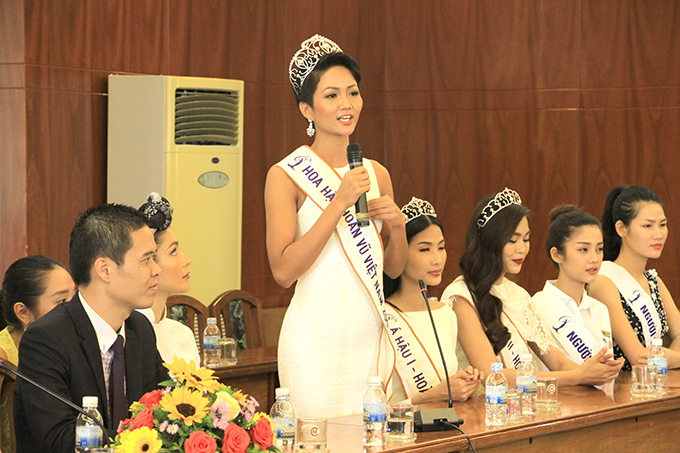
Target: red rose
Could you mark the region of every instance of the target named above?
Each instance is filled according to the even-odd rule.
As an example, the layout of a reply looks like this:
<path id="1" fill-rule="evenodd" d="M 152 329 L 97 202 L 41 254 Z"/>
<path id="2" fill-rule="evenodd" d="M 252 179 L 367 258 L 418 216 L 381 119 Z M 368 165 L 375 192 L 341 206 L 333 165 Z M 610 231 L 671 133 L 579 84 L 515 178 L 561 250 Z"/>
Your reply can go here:
<path id="1" fill-rule="evenodd" d="M 250 435 L 254 444 L 258 445 L 258 446 L 262 451 L 273 445 L 273 434 L 270 421 L 266 417 L 262 417 L 257 420 L 255 425 L 250 429 Z"/>
<path id="2" fill-rule="evenodd" d="M 230 423 L 225 430 L 222 449 L 223 453 L 245 453 L 250 443 L 250 438 L 246 430 L 240 427 L 234 423 Z"/>
<path id="3" fill-rule="evenodd" d="M 150 408 L 146 408 L 140 412 L 137 416 L 133 418 L 130 424 L 129 429 L 131 431 L 139 428 L 145 426 L 151 429 L 154 429 L 154 419 L 153 412 Z"/>
<path id="4" fill-rule="evenodd" d="M 119 426 L 117 430 L 118 435 L 119 434 L 129 427 L 127 426 L 131 423 L 132 419 L 133 418 L 128 418 L 119 422 Z"/>
<path id="5" fill-rule="evenodd" d="M 187 453 L 215 453 L 217 449 L 217 444 L 215 439 L 203 431 L 194 431 L 184 443 L 184 448 Z"/>
<path id="6" fill-rule="evenodd" d="M 163 389 L 159 389 L 157 390 L 151 391 L 145 394 L 140 398 L 139 402 L 145 405 L 149 408 L 153 409 L 159 406 L 163 395 Z"/>

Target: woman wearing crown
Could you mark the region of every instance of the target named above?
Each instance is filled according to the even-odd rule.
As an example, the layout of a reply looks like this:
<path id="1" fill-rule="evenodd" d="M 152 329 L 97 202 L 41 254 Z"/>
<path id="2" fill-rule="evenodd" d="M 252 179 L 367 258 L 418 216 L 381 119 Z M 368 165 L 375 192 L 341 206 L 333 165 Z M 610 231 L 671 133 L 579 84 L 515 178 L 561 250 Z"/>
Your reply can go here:
<path id="1" fill-rule="evenodd" d="M 557 377 L 561 385 L 591 384 L 598 385 L 612 381 L 618 374 L 623 362 L 619 360 L 609 360 L 611 356 L 604 347 L 580 365 L 569 360 L 559 349 L 545 327 L 528 293 L 523 288 L 507 279 L 505 274 L 518 274 L 530 248 L 529 210 L 521 204 L 521 199 L 516 192 L 506 188 L 502 192 L 484 197 L 475 208 L 467 229 L 464 251 L 459 261 L 463 274 L 447 287 L 441 299 L 451 305 L 458 318 L 458 338 L 463 354 L 474 367 L 488 374 L 492 362 L 501 361 L 504 365 L 506 377 L 512 382 L 522 354 L 532 354 L 540 375 L 551 369 L 550 375 Z"/>
<path id="2" fill-rule="evenodd" d="M 377 372 L 378 343 L 382 324 L 380 313 L 383 302 L 381 278 L 383 271 L 395 277 L 403 271 L 407 247 L 404 229 L 404 217 L 394 202 L 391 181 L 388 171 L 375 161 L 364 159 L 361 167 L 349 169 L 346 151 L 363 107 L 360 89 L 360 72 L 357 63 L 328 38 L 316 35 L 304 42 L 290 63 L 290 79 L 300 111 L 308 123 L 307 133 L 315 138 L 311 146 L 302 146 L 271 168 L 267 176 L 265 195 L 268 258 L 275 280 L 285 288 L 297 282 L 294 296 L 286 313 L 280 335 L 278 352 L 279 374 L 282 385 L 288 387 L 298 415 L 332 416 L 360 412 L 367 378 Z M 367 194 L 370 226 L 358 227 L 354 205 L 361 194 Z"/>
<path id="3" fill-rule="evenodd" d="M 409 246 L 408 257 L 404 271 L 397 279 L 384 278 L 387 315 L 387 328 L 383 335 L 391 335 L 398 339 L 396 353 L 396 373 L 392 401 L 398 401 L 407 398 L 413 405 L 448 400 L 446 373 L 450 376 L 451 396 L 454 401 L 464 401 L 477 390 L 484 375 L 470 366 L 458 372 L 456 352 L 457 321 L 455 314 L 447 304 L 430 301 L 432 315 L 446 365 L 442 363 L 430 316 L 420 288 L 420 280 L 427 286 L 440 284 L 447 257 L 442 226 L 431 203 L 413 197 L 409 203 L 402 208 L 406 221 L 406 234 Z"/>

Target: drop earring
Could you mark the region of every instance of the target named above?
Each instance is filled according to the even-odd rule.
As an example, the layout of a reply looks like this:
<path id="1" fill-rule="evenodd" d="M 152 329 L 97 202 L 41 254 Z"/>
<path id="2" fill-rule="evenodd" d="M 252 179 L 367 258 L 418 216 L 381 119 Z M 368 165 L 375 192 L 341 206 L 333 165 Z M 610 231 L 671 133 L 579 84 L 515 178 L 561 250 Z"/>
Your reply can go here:
<path id="1" fill-rule="evenodd" d="M 310 119 L 308 119 L 309 124 L 307 130 L 306 128 L 306 132 L 309 137 L 313 137 L 315 134 L 315 128 L 312 120 Z"/>

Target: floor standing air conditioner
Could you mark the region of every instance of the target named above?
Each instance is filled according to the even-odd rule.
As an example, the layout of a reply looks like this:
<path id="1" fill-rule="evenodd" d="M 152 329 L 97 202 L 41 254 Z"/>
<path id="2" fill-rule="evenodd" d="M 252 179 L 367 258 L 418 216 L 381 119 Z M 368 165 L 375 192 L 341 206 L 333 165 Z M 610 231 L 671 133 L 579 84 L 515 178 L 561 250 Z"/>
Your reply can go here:
<path id="1" fill-rule="evenodd" d="M 108 113 L 108 201 L 140 207 L 150 192 L 155 191 L 165 196 L 175 209 L 171 227 L 177 235 L 181 250 L 191 258 L 191 295 L 207 305 L 221 292 L 231 289 L 240 289 L 241 277 L 242 181 L 244 82 L 236 80 L 148 75 L 110 75 L 109 80 Z"/>

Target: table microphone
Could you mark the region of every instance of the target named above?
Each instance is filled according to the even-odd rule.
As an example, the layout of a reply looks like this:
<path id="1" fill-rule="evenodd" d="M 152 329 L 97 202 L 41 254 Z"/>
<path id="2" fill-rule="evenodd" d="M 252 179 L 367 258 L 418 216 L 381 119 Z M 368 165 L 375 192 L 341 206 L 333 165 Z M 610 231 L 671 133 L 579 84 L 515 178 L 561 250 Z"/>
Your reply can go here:
<path id="1" fill-rule="evenodd" d="M 449 376 L 444 356 L 438 336 L 436 327 L 427 295 L 427 290 L 424 282 L 421 278 L 418 282 L 420 287 L 420 291 L 425 301 L 435 337 L 442 361 L 447 384 L 448 396 L 448 409 L 439 409 L 421 410 L 414 413 L 414 431 L 438 431 L 454 429 L 456 425 L 463 424 L 463 420 L 458 418 L 453 405 Z"/>
<path id="2" fill-rule="evenodd" d="M 364 192 L 356 202 L 355 206 L 357 222 L 360 227 L 366 227 L 370 224 L 369 218 L 366 195 Z M 350 170 L 363 165 L 361 147 L 355 143 L 347 145 L 347 158 Z"/>
<path id="3" fill-rule="evenodd" d="M 106 433 L 106 430 L 101 422 L 93 418 L 84 410 L 67 399 L 50 390 L 15 370 L 6 364 L 4 360 L 0 359 L 0 368 L 12 373 L 28 382 L 43 391 L 74 409 L 96 423 L 102 430 L 102 439 L 106 446 L 110 447 L 110 442 Z"/>

